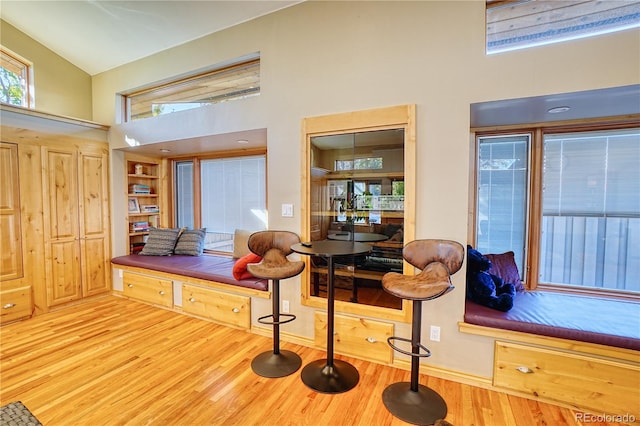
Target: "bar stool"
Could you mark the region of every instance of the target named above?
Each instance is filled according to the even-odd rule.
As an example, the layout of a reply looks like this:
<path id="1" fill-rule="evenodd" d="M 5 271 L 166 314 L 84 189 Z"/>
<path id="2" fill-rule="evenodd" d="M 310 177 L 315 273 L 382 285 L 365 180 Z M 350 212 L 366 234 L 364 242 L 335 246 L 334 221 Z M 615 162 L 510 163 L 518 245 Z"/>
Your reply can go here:
<path id="1" fill-rule="evenodd" d="M 464 257 L 464 247 L 456 241 L 430 239 L 432 240 L 416 240 L 408 243 L 403 249 L 403 258 L 409 263 L 422 271 L 418 275 L 412 276 L 391 272 L 383 275 L 382 286 L 387 292 L 397 297 L 413 301 L 412 320 L 412 339 L 394 336 L 387 339 L 388 343 L 394 350 L 411 357 L 411 382 L 400 382 L 389 385 L 383 392 L 382 398 L 385 406 L 393 415 L 409 423 L 424 425 L 432 425 L 438 420 L 446 418 L 447 406 L 443 398 L 433 390 L 418 383 L 420 359 L 431 355 L 430 351 L 421 343 L 422 301 L 435 299 L 448 293 L 454 289 L 450 277 L 461 268 Z M 411 353 L 395 345 L 395 341 L 411 343 Z"/>
<path id="2" fill-rule="evenodd" d="M 268 351 L 260 354 L 253 359 L 251 366 L 254 372 L 261 376 L 271 378 L 286 377 L 299 369 L 301 365 L 301 358 L 293 352 L 279 349 L 280 337 L 279 326 L 294 320 L 297 316 L 286 313 L 280 314 L 279 280 L 294 277 L 302 272 L 305 266 L 303 261 L 289 261 L 286 256 L 292 253 L 290 246 L 300 242 L 299 236 L 292 232 L 284 231 L 260 231 L 250 235 L 248 242 L 248 248 L 255 254 L 263 258 L 259 263 L 247 265 L 247 270 L 257 278 L 272 280 L 272 314 L 258 318 L 259 323 L 273 325 L 273 351 Z"/>

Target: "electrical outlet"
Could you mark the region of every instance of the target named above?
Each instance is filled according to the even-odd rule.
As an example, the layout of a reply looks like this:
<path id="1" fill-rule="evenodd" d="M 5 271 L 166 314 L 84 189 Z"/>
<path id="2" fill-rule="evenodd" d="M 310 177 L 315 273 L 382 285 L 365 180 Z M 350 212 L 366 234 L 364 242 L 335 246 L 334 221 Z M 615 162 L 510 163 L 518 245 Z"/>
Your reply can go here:
<path id="1" fill-rule="evenodd" d="M 430 328 L 430 340 L 433 341 L 439 342 L 440 340 L 440 328 L 441 327 L 432 325 Z"/>
<path id="2" fill-rule="evenodd" d="M 282 303 L 282 312 L 285 313 L 289 313 L 289 307 L 290 309 L 289 301 L 287 300 L 283 300 Z"/>

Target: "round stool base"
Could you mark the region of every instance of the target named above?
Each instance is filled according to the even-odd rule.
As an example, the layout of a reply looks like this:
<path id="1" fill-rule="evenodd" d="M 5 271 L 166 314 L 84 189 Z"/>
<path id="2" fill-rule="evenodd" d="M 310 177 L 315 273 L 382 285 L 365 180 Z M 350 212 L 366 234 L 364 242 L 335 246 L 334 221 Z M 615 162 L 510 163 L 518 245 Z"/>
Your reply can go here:
<path id="1" fill-rule="evenodd" d="M 383 392 L 382 397 L 384 405 L 393 415 L 406 422 L 419 425 L 432 425 L 438 420 L 446 418 L 447 408 L 445 401 L 438 393 L 427 387 L 419 384 L 417 392 L 411 390 L 409 382 L 399 382 L 389 385 Z"/>
<path id="2" fill-rule="evenodd" d="M 300 357 L 296 353 L 285 350 L 280 350 L 280 354 L 276 354 L 271 351 L 264 352 L 255 357 L 252 361 L 251 366 L 253 371 L 262 377 L 273 378 L 285 377 L 297 371 L 300 367 L 302 362 Z"/>

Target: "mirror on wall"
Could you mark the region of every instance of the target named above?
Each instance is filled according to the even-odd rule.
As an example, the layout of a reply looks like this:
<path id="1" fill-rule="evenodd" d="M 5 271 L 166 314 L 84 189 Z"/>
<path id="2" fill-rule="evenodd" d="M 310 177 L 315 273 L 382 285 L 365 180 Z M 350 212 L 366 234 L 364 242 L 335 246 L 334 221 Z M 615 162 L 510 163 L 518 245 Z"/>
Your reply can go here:
<path id="1" fill-rule="evenodd" d="M 382 276 L 388 272 L 411 273 L 412 269 L 406 265 L 402 257 L 403 245 L 414 238 L 414 220 L 413 209 L 415 145 L 413 125 L 413 105 L 352 113 L 310 118 L 305 120 L 304 148 L 306 163 L 303 173 L 307 190 L 304 199 L 305 238 L 310 241 L 323 240 L 350 240 L 370 244 L 373 250 L 366 255 L 336 260 L 335 282 L 336 310 L 404 320 L 408 313 L 406 302 L 384 291 L 381 285 Z M 325 259 L 315 256 L 308 259 L 303 280 L 303 304 L 322 307 L 327 295 L 327 267 Z"/>

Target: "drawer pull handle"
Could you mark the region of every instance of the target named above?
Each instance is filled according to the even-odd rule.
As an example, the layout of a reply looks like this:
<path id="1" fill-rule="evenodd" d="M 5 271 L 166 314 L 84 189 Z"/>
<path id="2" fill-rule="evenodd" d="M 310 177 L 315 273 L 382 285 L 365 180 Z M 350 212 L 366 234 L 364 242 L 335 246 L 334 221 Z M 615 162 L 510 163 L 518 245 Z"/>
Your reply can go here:
<path id="1" fill-rule="evenodd" d="M 240 311 L 240 309 L 236 307 L 232 309 L 232 312 L 237 313 L 241 312 Z"/>
<path id="2" fill-rule="evenodd" d="M 161 291 L 163 290 L 159 291 L 159 295 L 163 296 L 164 294 L 165 296 L 165 291 Z"/>
<path id="3" fill-rule="evenodd" d="M 189 300 L 189 302 L 194 303 L 196 302 L 196 299 L 193 297 L 192 296 Z"/>
<path id="4" fill-rule="evenodd" d="M 132 284 L 128 284 L 129 289 L 130 288 L 133 288 L 135 286 Z"/>
<path id="5" fill-rule="evenodd" d="M 376 343 L 377 341 L 378 340 L 373 337 L 367 337 L 366 340 L 367 342 L 372 343 Z"/>
<path id="6" fill-rule="evenodd" d="M 520 372 L 525 374 L 529 374 L 533 373 L 533 370 L 525 366 L 521 366 L 516 368 L 516 370 Z"/>
<path id="7" fill-rule="evenodd" d="M 8 303 L 4 305 L 3 304 L 3 309 L 9 309 L 17 305 L 14 303 Z"/>

